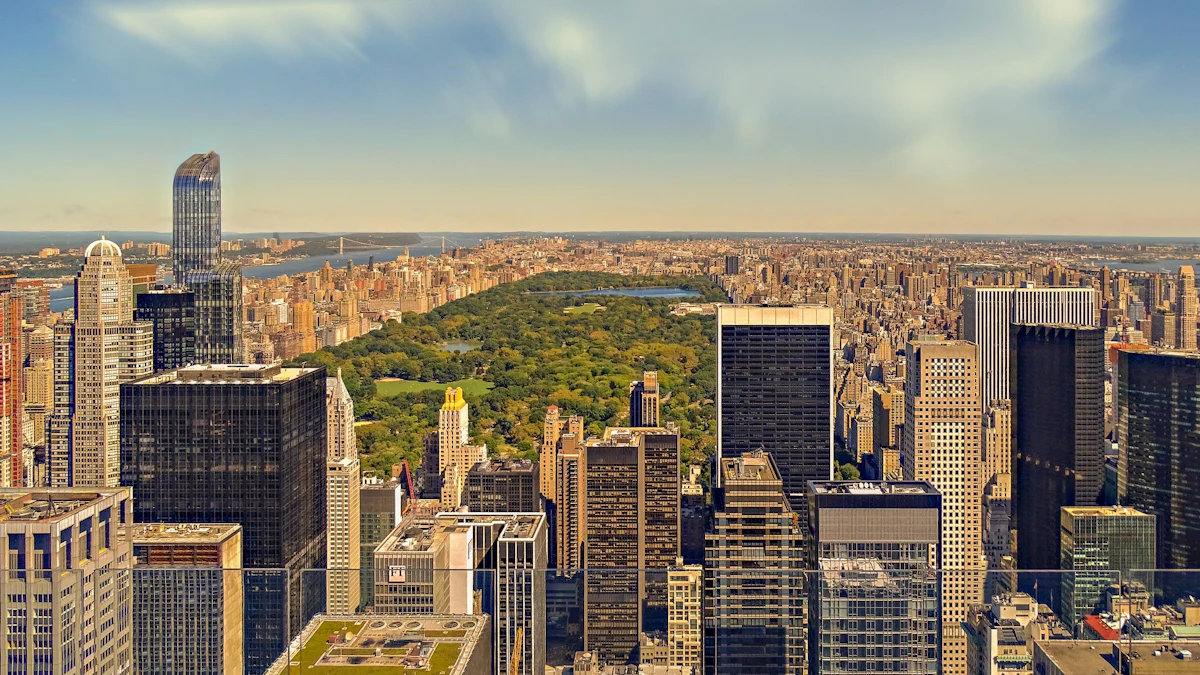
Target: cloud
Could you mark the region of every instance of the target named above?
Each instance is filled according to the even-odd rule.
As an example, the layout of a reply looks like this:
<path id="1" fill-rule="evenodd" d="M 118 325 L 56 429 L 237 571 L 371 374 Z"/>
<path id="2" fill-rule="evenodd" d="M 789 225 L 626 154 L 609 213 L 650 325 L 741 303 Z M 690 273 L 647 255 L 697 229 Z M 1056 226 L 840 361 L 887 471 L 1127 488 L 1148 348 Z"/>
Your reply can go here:
<path id="1" fill-rule="evenodd" d="M 109 0 L 96 5 L 99 15 L 120 31 L 183 57 L 197 61 L 228 50 L 257 49 L 281 60 L 301 57 L 362 58 L 381 36 L 418 27 L 445 38 L 444 53 L 407 54 L 409 68 L 420 68 L 437 58 L 464 64 L 453 80 L 442 82 L 439 100 L 478 134 L 502 138 L 517 132 L 523 117 L 545 113 L 570 115 L 580 109 L 637 105 L 645 94 L 667 94 L 692 107 L 695 116 L 714 118 L 745 144 L 760 145 L 784 137 L 804 144 L 843 145 L 852 153 L 869 144 L 876 157 L 917 175 L 947 178 L 968 174 L 991 153 L 1038 131 L 1052 115 L 1056 90 L 1080 79 L 1109 45 L 1112 0 L 1015 0 L 1005 1 L 921 0 L 909 3 L 835 3 L 811 1 L 631 0 L 604 3 L 549 0 L 506 0 L 466 5 L 433 1 L 267 0 L 153 3 Z M 472 44 L 471 34 L 484 23 L 501 44 Z M 530 100 L 531 88 L 545 100 Z"/>

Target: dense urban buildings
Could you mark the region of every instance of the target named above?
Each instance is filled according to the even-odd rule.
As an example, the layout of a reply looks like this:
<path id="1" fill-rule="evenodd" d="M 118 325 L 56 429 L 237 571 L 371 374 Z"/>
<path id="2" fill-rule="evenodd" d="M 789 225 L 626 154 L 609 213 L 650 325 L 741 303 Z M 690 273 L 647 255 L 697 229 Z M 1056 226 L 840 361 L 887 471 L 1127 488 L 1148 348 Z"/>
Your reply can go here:
<path id="1" fill-rule="evenodd" d="M 1016 566 L 1022 570 L 1054 570 L 1059 562 L 1058 539 L 1059 508 L 1067 506 L 1096 506 L 1101 501 L 1105 445 L 1105 347 L 1102 330 L 1098 328 L 1058 324 L 1014 324 L 1011 335 L 1010 390 L 1012 398 L 1012 524 L 1017 534 Z"/>
<path id="2" fill-rule="evenodd" d="M 933 675 L 941 671 L 941 627 L 939 563 L 942 532 L 941 496 L 928 482 L 810 482 L 810 534 L 808 565 L 812 575 L 809 587 L 809 673 L 925 673 Z"/>
<path id="3" fill-rule="evenodd" d="M 156 523 L 135 525 L 132 534 L 133 553 L 136 563 L 133 572 L 133 638 L 134 672 L 146 675 L 236 675 L 243 673 L 244 615 L 245 592 L 242 575 L 242 545 L 241 526 L 236 524 L 176 524 Z"/>
<path id="4" fill-rule="evenodd" d="M 720 459 L 721 485 L 714 493 L 714 518 L 707 540 L 704 574 L 705 614 L 705 670 L 710 675 L 729 673 L 801 675 L 807 671 L 805 604 L 806 575 L 805 542 L 786 494 L 779 469 L 770 454 L 754 451 Z"/>
<path id="5" fill-rule="evenodd" d="M 1118 355 L 1116 409 L 1118 422 L 1119 458 L 1118 480 L 1121 503 L 1156 517 L 1156 567 L 1168 570 L 1200 569 L 1200 502 L 1195 497 L 1200 491 L 1200 354 L 1176 352 L 1120 351 Z M 1164 573 L 1163 586 L 1170 600 L 1183 593 L 1194 593 L 1194 586 L 1187 585 L 1185 576 L 1178 573 Z"/>
<path id="6" fill-rule="evenodd" d="M 833 469 L 833 311 L 825 306 L 768 307 L 746 306 L 720 306 L 717 310 L 717 462 L 760 449 L 772 454 L 783 481 L 783 488 L 803 527 L 807 528 L 807 480 L 830 480 Z M 719 486 L 723 472 L 719 472 L 715 484 Z"/>
<path id="7" fill-rule="evenodd" d="M 1127 507 L 1065 506 L 1061 508 L 1061 587 L 1059 615 L 1077 638 L 1081 636 L 1084 616 L 1100 612 L 1105 592 L 1112 586 L 1121 582 L 1123 574 L 1129 580 L 1131 570 L 1149 570 L 1155 568 L 1155 517 Z"/>
<path id="8" fill-rule="evenodd" d="M 130 529 L 124 525 L 132 522 L 132 495 L 128 488 L 0 488 L 0 528 L 5 548 L 2 565 L 5 621 L 3 650 L 6 673 L 49 673 L 67 675 L 90 673 L 125 673 L 133 671 L 133 593 L 130 572 L 134 565 Z"/>
<path id="9" fill-rule="evenodd" d="M 903 474 L 906 481 L 927 481 L 941 494 L 942 636 L 942 656 L 944 672 L 948 675 L 966 673 L 966 645 L 961 626 L 970 605 L 982 602 L 984 578 L 982 540 L 982 484 L 981 421 L 977 405 L 980 379 L 975 346 L 963 341 L 909 342 L 906 351 L 906 409 L 902 455 Z"/>
<path id="10" fill-rule="evenodd" d="M 325 601 L 324 574 L 302 572 L 326 567 L 326 483 L 327 451 L 326 380 L 324 368 L 286 368 L 276 365 L 215 365 L 193 366 L 150 376 L 124 385 L 121 390 L 121 483 L 134 488 L 136 521 L 151 523 L 237 523 L 243 527 L 243 563 L 247 570 L 245 582 L 245 671 L 251 675 L 263 672 L 310 616 L 322 609 Z"/>
<path id="11" fill-rule="evenodd" d="M 73 323 L 59 323 L 55 330 L 55 401 L 50 423 L 50 483 L 55 487 L 113 487 L 120 483 L 120 384 L 151 374 L 153 366 L 153 326 L 147 322 L 134 320 L 132 279 L 122 260 L 121 250 L 116 243 L 101 239 L 84 249 L 85 262 L 75 281 L 75 317 Z"/>

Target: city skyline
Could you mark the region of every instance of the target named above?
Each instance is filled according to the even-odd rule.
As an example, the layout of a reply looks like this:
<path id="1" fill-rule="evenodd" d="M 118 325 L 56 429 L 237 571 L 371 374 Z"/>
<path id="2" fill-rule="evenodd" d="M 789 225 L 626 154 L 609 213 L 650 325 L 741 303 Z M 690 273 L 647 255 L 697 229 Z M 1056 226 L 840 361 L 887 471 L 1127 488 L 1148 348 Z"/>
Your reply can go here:
<path id="1" fill-rule="evenodd" d="M 650 8 L 557 7 L 503 2 L 473 11 L 441 5 L 351 1 L 167 3 L 99 0 L 17 6 L 0 32 L 0 62 L 13 65 L 0 123 L 17 130 L 0 171 L 0 230 L 167 230 L 171 211 L 162 175 L 185 156 L 215 150 L 225 156 L 226 231 L 675 231 L 886 232 L 1119 235 L 1140 229 L 1175 237 L 1192 232 L 1200 206 L 1188 188 L 1186 167 L 1197 148 L 1191 129 L 1191 50 L 1184 27 L 1197 9 L 1184 3 L 1154 4 L 1095 1 L 968 6 L 931 4 L 924 10 L 858 12 L 847 6 L 708 7 L 686 12 L 670 2 Z M 104 155 L 105 171 L 74 157 Z"/>

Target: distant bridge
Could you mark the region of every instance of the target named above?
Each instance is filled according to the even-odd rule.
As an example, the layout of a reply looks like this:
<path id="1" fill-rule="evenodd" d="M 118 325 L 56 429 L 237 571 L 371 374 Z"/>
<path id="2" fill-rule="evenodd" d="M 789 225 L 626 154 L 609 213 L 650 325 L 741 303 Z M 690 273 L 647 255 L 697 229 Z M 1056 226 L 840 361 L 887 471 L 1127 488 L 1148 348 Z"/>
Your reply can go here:
<path id="1" fill-rule="evenodd" d="M 384 249 L 407 248 L 408 245 L 387 245 L 363 242 L 354 240 L 344 237 L 339 237 L 338 251 L 339 255 L 343 255 L 346 249 L 357 250 Z M 444 235 L 441 239 L 442 251 L 444 254 L 446 242 Z"/>

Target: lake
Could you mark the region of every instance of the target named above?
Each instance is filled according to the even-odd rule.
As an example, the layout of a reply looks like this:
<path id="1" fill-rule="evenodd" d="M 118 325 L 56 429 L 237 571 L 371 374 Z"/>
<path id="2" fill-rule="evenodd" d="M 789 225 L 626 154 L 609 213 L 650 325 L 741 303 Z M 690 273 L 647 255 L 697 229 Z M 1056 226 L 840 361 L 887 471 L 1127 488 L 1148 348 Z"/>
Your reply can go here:
<path id="1" fill-rule="evenodd" d="M 1189 265 L 1200 269 L 1200 261 L 1177 259 L 1165 259 L 1156 261 L 1143 263 L 1131 262 L 1124 262 L 1112 260 L 1094 262 L 1098 267 L 1107 265 L 1111 269 L 1117 269 L 1148 272 L 1168 272 L 1172 274 L 1177 273 L 1180 266 Z"/>
<path id="2" fill-rule="evenodd" d="M 583 291 L 554 291 L 532 292 L 536 295 L 570 296 L 577 297 L 604 296 L 622 296 L 656 298 L 676 298 L 699 297 L 703 295 L 698 291 L 677 287 L 650 287 L 648 288 L 632 288 L 598 289 Z"/>
<path id="3" fill-rule="evenodd" d="M 448 341 L 439 345 L 439 348 L 445 351 L 457 353 L 463 353 L 471 351 L 480 347 L 480 345 L 474 343 L 459 341 Z"/>

